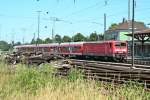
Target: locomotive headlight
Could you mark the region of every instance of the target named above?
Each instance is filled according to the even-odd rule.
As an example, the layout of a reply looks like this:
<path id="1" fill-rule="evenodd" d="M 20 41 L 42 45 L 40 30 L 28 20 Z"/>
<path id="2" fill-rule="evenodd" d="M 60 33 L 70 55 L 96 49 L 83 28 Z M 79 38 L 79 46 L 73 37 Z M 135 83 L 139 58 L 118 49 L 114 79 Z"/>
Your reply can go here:
<path id="1" fill-rule="evenodd" d="M 121 51 L 119 49 L 115 49 L 115 52 Z"/>
<path id="2" fill-rule="evenodd" d="M 126 49 L 122 49 L 123 53 L 124 52 L 128 51 Z"/>
<path id="3" fill-rule="evenodd" d="M 125 49 L 115 49 L 115 52 L 120 53 L 124 53 L 128 51 Z"/>

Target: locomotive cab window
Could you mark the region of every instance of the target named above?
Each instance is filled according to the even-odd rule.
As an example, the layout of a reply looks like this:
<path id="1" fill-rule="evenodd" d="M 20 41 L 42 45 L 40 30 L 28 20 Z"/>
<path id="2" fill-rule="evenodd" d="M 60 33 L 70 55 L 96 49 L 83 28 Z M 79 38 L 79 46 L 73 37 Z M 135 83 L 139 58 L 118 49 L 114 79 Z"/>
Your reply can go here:
<path id="1" fill-rule="evenodd" d="M 118 47 L 122 47 L 126 46 L 126 43 L 115 43 L 115 46 Z"/>
<path id="2" fill-rule="evenodd" d="M 126 43 L 121 43 L 121 46 L 126 46 Z"/>

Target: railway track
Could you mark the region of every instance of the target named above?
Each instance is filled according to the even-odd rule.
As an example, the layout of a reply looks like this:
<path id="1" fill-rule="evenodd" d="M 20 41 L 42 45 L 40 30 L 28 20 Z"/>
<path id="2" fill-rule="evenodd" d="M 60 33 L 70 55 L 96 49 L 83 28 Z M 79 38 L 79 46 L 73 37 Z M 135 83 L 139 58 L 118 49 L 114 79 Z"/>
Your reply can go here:
<path id="1" fill-rule="evenodd" d="M 135 64 L 146 65 L 150 65 L 150 61 L 148 60 L 136 60 L 135 58 L 134 62 Z M 132 60 L 131 59 L 127 59 L 127 63 L 131 64 L 132 62 Z"/>
<path id="2" fill-rule="evenodd" d="M 71 65 L 78 69 L 84 70 L 83 71 L 85 79 L 86 78 L 90 78 L 94 79 L 107 81 L 114 82 L 123 83 L 129 81 L 134 81 L 138 82 L 143 85 L 146 86 L 150 87 L 150 66 L 144 65 L 135 65 L 135 67 L 133 68 L 131 68 L 131 64 L 119 63 L 108 62 L 94 61 L 82 60 L 70 59 L 71 63 Z M 67 75 L 67 73 L 69 70 L 69 68 L 67 67 L 59 67 L 58 70 L 57 74 L 63 75 Z"/>

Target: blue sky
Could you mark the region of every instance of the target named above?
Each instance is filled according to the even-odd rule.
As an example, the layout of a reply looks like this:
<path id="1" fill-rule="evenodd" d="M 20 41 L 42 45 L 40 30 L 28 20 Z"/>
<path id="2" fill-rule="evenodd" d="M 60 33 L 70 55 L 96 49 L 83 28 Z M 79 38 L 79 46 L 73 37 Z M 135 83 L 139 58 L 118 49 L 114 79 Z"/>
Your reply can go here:
<path id="1" fill-rule="evenodd" d="M 105 5 L 105 0 L 76 0 L 76 2 L 74 5 L 74 0 L 39 0 L 39 3 L 35 0 L 0 0 L 0 40 L 5 40 L 9 42 L 13 40 L 16 42 L 18 41 L 22 42 L 24 36 L 26 42 L 30 42 L 34 35 L 34 32 L 37 38 L 37 11 L 41 11 L 40 36 L 43 40 L 44 39 L 48 37 L 51 37 L 51 32 L 53 25 L 53 20 L 52 22 L 53 17 L 56 17 L 63 21 L 56 21 L 55 26 L 55 35 L 56 33 L 62 36 L 67 35 L 71 36 L 78 32 L 80 32 L 86 36 L 95 31 L 99 33 L 103 33 L 103 28 L 104 30 L 103 23 L 103 16 L 105 12 L 107 15 L 107 28 L 113 23 L 118 23 L 122 21 L 123 17 L 128 18 L 128 0 L 107 0 L 107 5 Z M 136 14 L 135 19 L 139 21 L 143 21 L 146 24 L 150 23 L 150 5 L 149 7 L 150 1 L 148 0 L 134 0 L 136 1 L 135 16 Z"/>

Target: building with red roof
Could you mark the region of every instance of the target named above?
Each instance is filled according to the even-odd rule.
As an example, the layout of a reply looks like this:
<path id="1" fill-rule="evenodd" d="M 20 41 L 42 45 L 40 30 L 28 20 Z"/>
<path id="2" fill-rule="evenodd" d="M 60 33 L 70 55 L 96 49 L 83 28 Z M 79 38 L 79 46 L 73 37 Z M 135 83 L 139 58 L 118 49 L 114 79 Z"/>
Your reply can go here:
<path id="1" fill-rule="evenodd" d="M 142 22 L 135 21 L 134 24 L 135 34 L 134 32 L 135 37 L 134 35 L 135 43 L 135 56 L 150 56 L 149 53 L 150 55 L 150 45 L 149 41 L 150 33 L 150 29 Z M 128 41 L 128 47 L 129 55 L 131 55 L 132 41 L 131 43 L 132 37 L 132 23 L 127 21 L 123 21 L 122 23 L 117 24 L 117 26 L 116 27 L 112 29 L 108 29 L 105 34 L 106 40 L 123 40 Z"/>

